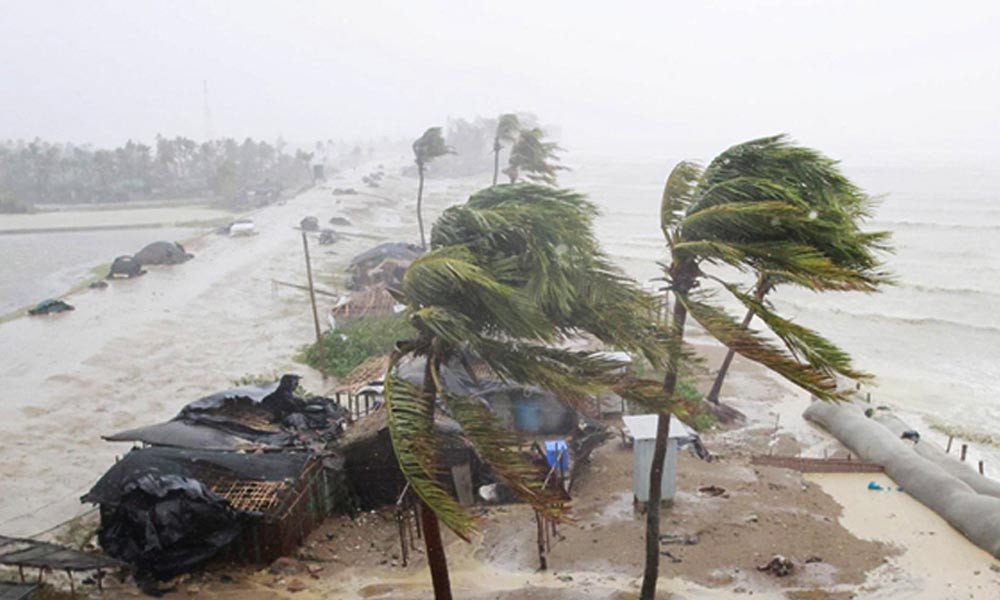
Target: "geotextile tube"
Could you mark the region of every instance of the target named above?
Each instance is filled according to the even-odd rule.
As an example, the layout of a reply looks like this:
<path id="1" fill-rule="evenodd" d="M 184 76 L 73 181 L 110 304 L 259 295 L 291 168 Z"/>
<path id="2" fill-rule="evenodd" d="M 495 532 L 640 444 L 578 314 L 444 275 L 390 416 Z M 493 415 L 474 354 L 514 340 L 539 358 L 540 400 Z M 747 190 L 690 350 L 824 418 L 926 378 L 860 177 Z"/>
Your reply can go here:
<path id="1" fill-rule="evenodd" d="M 938 514 L 975 544 L 1000 559 L 1000 498 L 977 492 L 973 487 L 938 464 L 917 452 L 911 442 L 902 440 L 892 431 L 876 421 L 865 416 L 857 406 L 849 404 L 837 404 L 814 401 L 804 413 L 804 417 L 824 428 L 861 458 L 881 464 L 888 475 L 910 495 Z"/>
<path id="2" fill-rule="evenodd" d="M 933 462 L 950 474 L 965 482 L 978 493 L 1000 498 L 1000 482 L 979 474 L 969 463 L 963 462 L 946 453 L 944 449 L 930 440 L 921 438 L 919 442 L 913 446 L 915 452 Z M 883 409 L 876 409 L 872 418 L 887 428 L 898 437 L 912 428 L 892 413 Z"/>

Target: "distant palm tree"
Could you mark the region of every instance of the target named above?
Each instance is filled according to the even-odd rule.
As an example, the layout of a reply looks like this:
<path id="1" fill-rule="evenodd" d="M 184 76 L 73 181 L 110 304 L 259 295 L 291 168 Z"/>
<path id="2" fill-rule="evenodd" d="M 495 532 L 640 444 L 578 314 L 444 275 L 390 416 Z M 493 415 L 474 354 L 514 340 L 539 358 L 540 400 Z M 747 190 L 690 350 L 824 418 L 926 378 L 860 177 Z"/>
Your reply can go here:
<path id="1" fill-rule="evenodd" d="M 609 261 L 598 245 L 592 230 L 596 207 L 578 194 L 543 186 L 522 184 L 494 186 L 478 192 L 465 204 L 447 209 L 432 229 L 432 250 L 411 263 L 396 298 L 406 306 L 405 316 L 418 332 L 414 338 L 397 343 L 385 381 L 385 402 L 393 447 L 404 475 L 421 500 L 428 559 L 437 600 L 451 598 L 438 520 L 466 540 L 474 529 L 474 520 L 439 482 L 438 443 L 433 424 L 435 410 L 445 410 L 462 426 L 462 431 L 494 473 L 522 499 L 550 518 L 560 519 L 563 509 L 562 499 L 544 488 L 542 479 L 517 449 L 518 437 L 502 425 L 486 406 L 442 384 L 440 371 L 443 365 L 468 369 L 468 356 L 483 361 L 498 378 L 547 389 L 573 404 L 598 387 L 613 386 L 623 396 L 658 407 L 663 397 L 658 381 L 616 380 L 612 373 L 620 365 L 598 355 L 558 349 L 557 343 L 572 335 L 589 334 L 612 347 L 642 355 L 656 365 L 662 364 L 662 345 L 650 317 L 653 300 Z M 398 378 L 395 367 L 407 356 L 425 361 L 421 385 Z"/>
<path id="2" fill-rule="evenodd" d="M 498 118 L 493 147 L 494 155 L 494 169 L 492 185 L 496 186 L 499 173 L 499 165 L 500 151 L 503 149 L 502 142 L 510 143 L 516 140 L 520 125 L 517 115 L 512 113 L 503 114 Z"/>
<path id="3" fill-rule="evenodd" d="M 422 248 L 427 249 L 422 216 L 422 197 L 424 182 L 425 166 L 436 158 L 453 152 L 447 145 L 443 137 L 441 127 L 431 127 L 425 131 L 421 137 L 414 141 L 412 146 L 418 171 L 419 181 L 417 204 L 417 214 Z"/>
<path id="4" fill-rule="evenodd" d="M 705 266 L 725 265 L 751 273 L 780 273 L 783 279 L 797 282 L 813 289 L 868 290 L 881 284 L 882 276 L 844 266 L 822 252 L 838 234 L 839 221 L 803 200 L 803 190 L 794 178 L 786 180 L 793 171 L 774 170 L 777 177 L 755 175 L 752 167 L 766 162 L 776 138 L 767 138 L 733 146 L 715 158 L 704 171 L 690 161 L 678 164 L 667 179 L 661 203 L 661 227 L 670 250 L 670 261 L 665 270 L 666 280 L 675 297 L 669 359 L 662 389 L 670 398 L 675 395 L 678 372 L 685 358 L 683 353 L 684 327 L 688 312 L 712 336 L 741 355 L 772 370 L 821 400 L 842 399 L 847 392 L 838 390 L 837 378 L 862 379 L 870 376 L 853 368 L 849 355 L 815 332 L 777 315 L 767 304 L 742 291 L 737 284 L 704 271 Z M 640 599 L 654 600 L 659 562 L 660 487 L 670 420 L 662 413 L 658 425 L 651 468 L 646 537 L 646 561 Z M 704 291 L 702 284 L 715 284 L 755 312 L 785 349 L 741 324 L 712 301 L 714 291 Z M 816 164 L 800 164 L 796 177 L 825 177 L 817 173 L 809 174 Z"/>
<path id="5" fill-rule="evenodd" d="M 543 141 L 545 136 L 544 131 L 538 127 L 528 130 L 522 130 L 511 150 L 508 162 L 508 167 L 504 171 L 510 179 L 510 183 L 516 183 L 522 174 L 530 181 L 554 186 L 557 182 L 557 171 L 568 169 L 558 164 L 558 153 L 563 149 L 556 143 Z"/>
<path id="6" fill-rule="evenodd" d="M 893 280 L 883 270 L 884 266 L 878 254 L 888 251 L 889 232 L 861 230 L 864 222 L 871 217 L 872 199 L 841 173 L 835 161 L 814 150 L 790 144 L 785 136 L 773 136 L 754 141 L 755 160 L 735 162 L 727 168 L 729 177 L 753 177 L 769 180 L 778 185 L 792 188 L 815 213 L 817 219 L 830 224 L 829 229 L 820 230 L 821 236 L 814 237 L 809 243 L 829 258 L 836 266 L 856 271 L 865 277 L 868 283 L 847 288 L 868 292 L 878 291 L 880 284 L 889 284 Z M 779 284 L 788 283 L 817 289 L 815 280 L 797 281 L 780 271 L 768 271 L 764 267 L 758 272 L 753 297 L 758 304 Z M 717 404 L 723 383 L 736 351 L 729 348 L 706 399 Z M 747 328 L 756 312 L 749 307 L 741 325 Z M 832 290 L 843 289 L 835 286 Z"/>

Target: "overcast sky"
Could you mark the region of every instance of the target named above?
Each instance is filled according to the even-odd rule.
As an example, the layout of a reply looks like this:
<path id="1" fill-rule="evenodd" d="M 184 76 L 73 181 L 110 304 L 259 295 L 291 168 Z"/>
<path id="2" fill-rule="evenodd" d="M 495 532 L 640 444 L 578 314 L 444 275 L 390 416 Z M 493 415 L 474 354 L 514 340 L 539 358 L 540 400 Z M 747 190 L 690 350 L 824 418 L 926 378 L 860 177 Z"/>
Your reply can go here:
<path id="1" fill-rule="evenodd" d="M 77 1 L 9 0 L 4 3 L 0 31 L 0 138 L 40 138 L 113 145 L 130 138 L 150 141 L 156 133 L 204 138 L 208 133 L 201 86 L 207 80 L 214 135 L 294 140 L 413 136 L 450 116 L 494 115 L 511 110 L 531 111 L 559 127 L 569 153 L 612 153 L 628 156 L 709 156 L 728 145 L 754 136 L 782 132 L 849 161 L 1000 159 L 1000 1 L 844 0 L 746 0 L 517 2 L 328 0 L 323 2 L 81 0 Z"/>

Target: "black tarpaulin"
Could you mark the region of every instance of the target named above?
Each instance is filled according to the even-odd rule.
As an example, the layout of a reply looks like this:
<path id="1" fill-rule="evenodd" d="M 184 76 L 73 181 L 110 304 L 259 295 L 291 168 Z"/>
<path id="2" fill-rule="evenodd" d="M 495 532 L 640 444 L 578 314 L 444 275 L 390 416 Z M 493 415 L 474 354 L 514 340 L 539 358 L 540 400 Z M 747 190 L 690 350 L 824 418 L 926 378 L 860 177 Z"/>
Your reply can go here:
<path id="1" fill-rule="evenodd" d="M 82 552 L 51 543 L 22 538 L 9 537 L 0 535 L 0 564 L 4 565 L 37 568 L 45 567 L 59 570 L 82 571 L 104 569 L 114 567 L 119 565 L 118 561 L 100 555 Z"/>
<path id="2" fill-rule="evenodd" d="M 110 469 L 81 500 L 100 505 L 102 518 L 98 538 L 102 547 L 109 555 L 137 566 L 137 580 L 165 580 L 185 572 L 217 555 L 241 534 L 242 520 L 270 515 L 235 507 L 222 490 L 246 489 L 256 482 L 276 482 L 280 485 L 264 486 L 265 492 L 274 496 L 273 508 L 279 506 L 278 498 L 301 474 L 312 457 L 305 452 L 293 452 L 250 454 L 160 447 L 132 450 Z"/>
<path id="3" fill-rule="evenodd" d="M 38 583 L 22 583 L 0 582 L 0 600 L 22 600 L 28 598 L 34 591 L 40 587 Z"/>
<path id="4" fill-rule="evenodd" d="M 134 441 L 154 445 L 213 450 L 236 450 L 260 446 L 272 448 L 305 447 L 315 442 L 323 445 L 339 434 L 341 424 L 346 418 L 346 410 L 329 398 L 319 397 L 300 397 L 295 394 L 299 378 L 290 374 L 273 383 L 241 386 L 207 396 L 190 403 L 171 421 L 123 431 L 103 438 L 109 441 Z"/>

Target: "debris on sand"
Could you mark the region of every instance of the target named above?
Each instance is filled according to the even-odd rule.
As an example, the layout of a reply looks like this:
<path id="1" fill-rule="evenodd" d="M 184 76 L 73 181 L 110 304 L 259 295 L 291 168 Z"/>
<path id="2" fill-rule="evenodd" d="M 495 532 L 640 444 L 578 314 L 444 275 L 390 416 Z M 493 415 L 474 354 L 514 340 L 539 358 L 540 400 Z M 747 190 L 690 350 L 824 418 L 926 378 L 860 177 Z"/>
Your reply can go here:
<path id="1" fill-rule="evenodd" d="M 325 229 L 321 231 L 319 238 L 319 245 L 330 245 L 335 243 L 338 241 L 338 237 L 335 231 L 330 229 Z"/>
<path id="2" fill-rule="evenodd" d="M 794 565 L 790 559 L 782 555 L 774 555 L 768 562 L 757 567 L 757 571 L 766 572 L 778 577 L 784 577 L 790 575 L 794 570 Z"/>
<path id="3" fill-rule="evenodd" d="M 689 535 L 668 533 L 666 534 L 661 534 L 659 538 L 661 544 L 697 545 L 700 541 L 697 535 Z"/>
<path id="4" fill-rule="evenodd" d="M 54 299 L 49 298 L 41 301 L 34 307 L 28 310 L 28 315 L 44 315 L 76 310 L 75 307 L 62 300 Z"/>
<path id="5" fill-rule="evenodd" d="M 317 217 L 313 216 L 305 216 L 300 222 L 300 229 L 307 231 L 319 231 L 319 221 Z"/>
<path id="6" fill-rule="evenodd" d="M 718 496 L 728 497 L 725 489 L 719 486 L 715 485 L 710 485 L 706 486 L 698 487 L 698 492 L 703 495 L 713 497 L 720 497 Z"/>
<path id="7" fill-rule="evenodd" d="M 329 224 L 336 226 L 343 226 L 348 227 L 352 226 L 351 221 L 344 217 L 340 216 L 334 216 L 329 220 Z"/>

